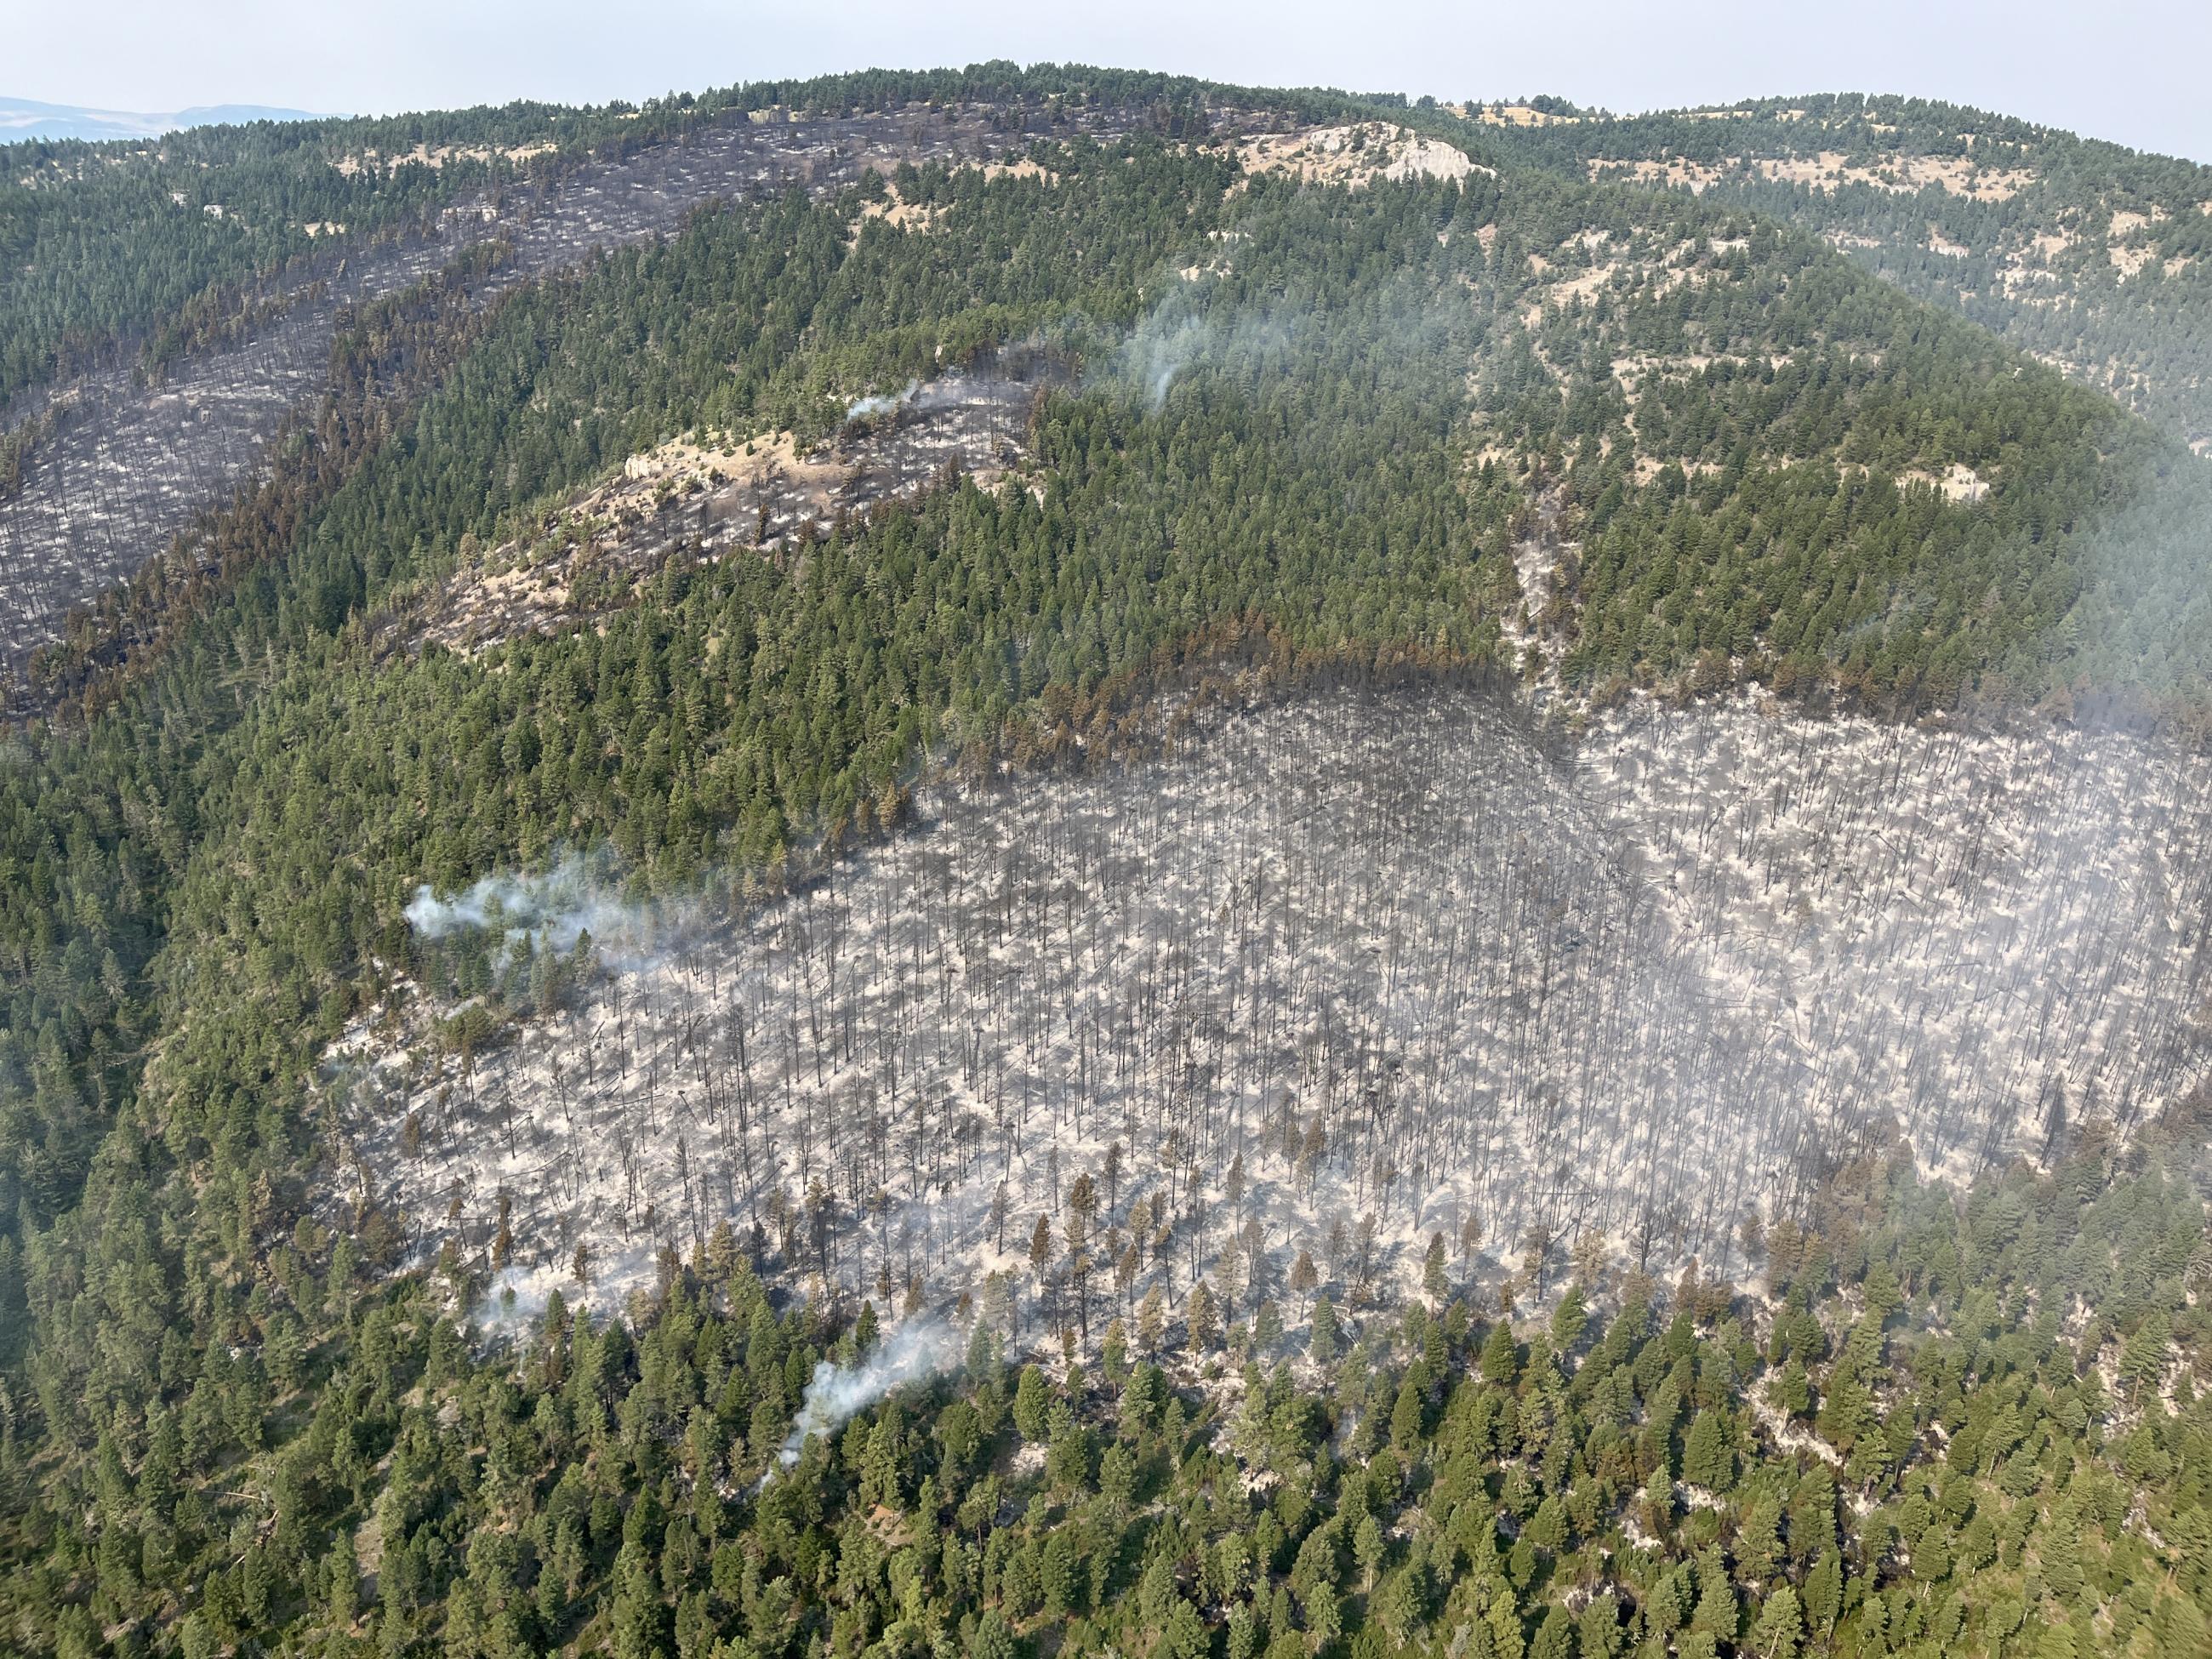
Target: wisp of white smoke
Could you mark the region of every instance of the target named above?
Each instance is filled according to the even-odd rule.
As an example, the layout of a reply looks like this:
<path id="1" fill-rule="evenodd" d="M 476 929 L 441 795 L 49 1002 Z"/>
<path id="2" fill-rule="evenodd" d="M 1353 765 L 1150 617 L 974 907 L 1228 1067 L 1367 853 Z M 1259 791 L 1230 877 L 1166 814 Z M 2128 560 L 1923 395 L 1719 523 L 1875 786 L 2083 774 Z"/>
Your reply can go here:
<path id="1" fill-rule="evenodd" d="M 420 885 L 404 914 L 419 936 L 436 940 L 468 929 L 489 930 L 501 938 L 504 956 L 515 957 L 544 945 L 561 953 L 571 950 L 587 932 L 604 955 L 618 961 L 633 949 L 642 949 L 653 934 L 657 920 L 649 909 L 625 902 L 588 859 L 572 853 L 542 874 L 498 873 L 484 877 L 451 898 L 440 898 L 428 883 Z"/>
<path id="2" fill-rule="evenodd" d="M 896 394 L 869 394 L 854 400 L 848 407 L 845 418 L 850 421 L 891 411 L 914 398 L 921 388 L 918 381 L 910 379 L 902 391 Z"/>
<path id="3" fill-rule="evenodd" d="M 940 1320 L 927 1319 L 901 1327 L 858 1365 L 845 1369 L 826 1360 L 817 1363 L 795 1419 L 779 1454 L 779 1468 L 795 1467 L 810 1436 L 826 1435 L 898 1386 L 937 1374 L 957 1362 L 961 1347 L 957 1334 Z"/>
<path id="4" fill-rule="evenodd" d="M 1297 343 L 1304 317 L 1293 307 L 1221 314 L 1199 308 L 1198 302 L 1179 293 L 1161 302 L 1111 356 L 1108 373 L 1133 388 L 1154 412 L 1161 407 L 1175 381 L 1188 369 L 1201 365 L 1248 375 L 1270 366 L 1282 367 Z"/>

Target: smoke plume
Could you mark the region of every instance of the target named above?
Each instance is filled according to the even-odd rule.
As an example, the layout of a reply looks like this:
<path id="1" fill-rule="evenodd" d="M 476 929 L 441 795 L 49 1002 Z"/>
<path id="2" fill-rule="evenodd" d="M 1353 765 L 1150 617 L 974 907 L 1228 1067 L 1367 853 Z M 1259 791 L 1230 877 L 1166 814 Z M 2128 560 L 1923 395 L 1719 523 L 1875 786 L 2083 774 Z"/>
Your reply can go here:
<path id="1" fill-rule="evenodd" d="M 600 861 L 572 853 L 540 874 L 493 873 L 449 898 L 441 898 L 428 883 L 420 885 L 404 913 L 419 937 L 435 941 L 472 929 L 494 934 L 502 960 L 514 959 L 544 947 L 565 954 L 587 933 L 604 958 L 619 964 L 647 957 L 663 920 L 653 908 L 625 900 Z"/>
<path id="2" fill-rule="evenodd" d="M 895 394 L 869 394 L 855 399 L 848 406 L 845 417 L 847 422 L 890 412 L 915 398 L 921 388 L 918 380 L 909 379 L 902 391 Z"/>
<path id="3" fill-rule="evenodd" d="M 1287 307 L 1254 312 L 1219 307 L 1211 309 L 1178 292 L 1156 307 L 1113 355 L 1108 374 L 1133 390 L 1153 411 L 1160 407 L 1176 379 L 1193 368 L 1209 365 L 1248 376 L 1267 367 L 1281 367 L 1295 343 L 1303 317 Z"/>
<path id="4" fill-rule="evenodd" d="M 900 1327 L 859 1365 L 845 1369 L 826 1360 L 817 1363 L 796 1418 L 779 1454 L 779 1468 L 788 1468 L 797 1464 L 808 1437 L 828 1434 L 900 1385 L 930 1376 L 956 1364 L 961 1346 L 957 1333 L 941 1321 L 928 1319 Z"/>

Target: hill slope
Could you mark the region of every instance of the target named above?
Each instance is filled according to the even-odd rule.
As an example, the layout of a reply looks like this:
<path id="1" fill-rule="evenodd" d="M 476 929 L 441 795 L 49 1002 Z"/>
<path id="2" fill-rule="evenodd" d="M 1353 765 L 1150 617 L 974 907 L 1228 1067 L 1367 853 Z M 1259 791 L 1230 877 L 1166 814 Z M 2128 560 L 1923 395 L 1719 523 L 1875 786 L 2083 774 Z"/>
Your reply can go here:
<path id="1" fill-rule="evenodd" d="M 1908 292 L 1958 311 L 2157 422 L 2204 454 L 2212 449 L 2212 166 L 2141 153 L 1990 112 L 1917 100 L 1826 96 L 1773 100 L 1623 119 L 1573 113 L 1498 131 L 1495 140 L 1533 161 L 1589 176 L 1665 185 L 1742 206 L 1821 236 Z"/>
<path id="2" fill-rule="evenodd" d="M 2212 1601 L 2204 1260 L 2206 473 L 2173 435 L 1771 215 L 1536 159 L 1438 110 L 1074 69 L 983 67 L 735 90 L 647 109 L 480 111 L 42 153 L 6 198 L 7 532 L 42 559 L 0 800 L 0 1641 L 27 1652 L 1176 1653 L 2187 1652 Z M 208 427 L 199 475 L 134 466 Z"/>

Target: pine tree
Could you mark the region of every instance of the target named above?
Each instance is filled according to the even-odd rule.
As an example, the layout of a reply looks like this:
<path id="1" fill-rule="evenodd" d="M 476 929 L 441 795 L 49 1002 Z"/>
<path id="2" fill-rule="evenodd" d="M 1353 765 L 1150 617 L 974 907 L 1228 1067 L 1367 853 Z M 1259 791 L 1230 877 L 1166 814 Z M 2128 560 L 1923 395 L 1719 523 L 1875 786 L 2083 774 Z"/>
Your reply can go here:
<path id="1" fill-rule="evenodd" d="M 1551 1341 L 1554 1352 L 1562 1357 L 1571 1356 L 1580 1341 L 1589 1322 L 1587 1304 L 1580 1283 L 1570 1285 L 1554 1311 L 1550 1328 Z"/>
<path id="2" fill-rule="evenodd" d="M 1802 1607 L 1815 1635 L 1825 1637 L 1833 1627 L 1842 1606 L 1842 1571 L 1839 1556 L 1832 1553 L 1824 1553 L 1807 1577 Z"/>
<path id="3" fill-rule="evenodd" d="M 1218 1344 L 1220 1333 L 1213 1294 L 1202 1279 L 1193 1288 L 1188 1300 L 1186 1313 L 1189 1350 L 1194 1355 L 1209 1352 Z"/>
<path id="4" fill-rule="evenodd" d="M 1032 1274 L 1040 1289 L 1045 1285 L 1054 1255 L 1053 1236 L 1048 1214 L 1040 1212 L 1032 1232 L 1028 1255 Z"/>
<path id="5" fill-rule="evenodd" d="M 651 1659 L 665 1647 L 668 1620 L 657 1577 L 642 1543 L 634 1539 L 623 1544 L 615 1563 L 612 1625 L 615 1650 L 619 1659 Z"/>
<path id="6" fill-rule="evenodd" d="M 1797 1595 L 1790 1586 L 1784 1584 L 1772 1592 L 1763 1607 L 1749 1638 L 1749 1648 L 1762 1659 L 1795 1659 L 1803 1632 L 1803 1622 Z"/>
<path id="7" fill-rule="evenodd" d="M 1735 1642 L 1740 1615 L 1737 1596 L 1717 1551 L 1711 1551 L 1699 1558 L 1697 1565 L 1698 1595 L 1692 1621 L 1692 1631 L 1719 1642 Z"/>
<path id="8" fill-rule="evenodd" d="M 1401 1382 L 1397 1393 L 1390 1420 L 1390 1442 L 1401 1454 L 1416 1455 L 1425 1435 L 1425 1408 L 1421 1391 L 1414 1378 L 1410 1376 Z"/>
<path id="9" fill-rule="evenodd" d="M 2163 1313 L 2155 1312 L 2146 1317 L 2134 1335 L 2124 1345 L 2118 1368 L 2131 1403 L 2137 1403 L 2155 1392 L 2168 1364 L 2168 1353 L 2172 1340 L 2172 1324 Z"/>
<path id="10" fill-rule="evenodd" d="M 1445 1269 L 1445 1243 L 1442 1232 L 1437 1231 L 1431 1234 L 1425 1258 L 1423 1272 L 1423 1290 L 1433 1307 L 1441 1308 L 1450 1292 Z"/>
<path id="11" fill-rule="evenodd" d="M 1225 1645 L 1227 1659 L 1257 1659 L 1261 1631 L 1251 1606 L 1248 1602 L 1237 1601 L 1230 1606 L 1225 1620 Z"/>
<path id="12" fill-rule="evenodd" d="M 1776 1377 L 1771 1389 L 1771 1396 L 1774 1403 L 1787 1417 L 1801 1418 L 1811 1410 L 1813 1403 L 1809 1380 L 1802 1362 L 1794 1354 Z"/>
<path id="13" fill-rule="evenodd" d="M 1481 1371 L 1486 1381 L 1502 1388 L 1512 1388 L 1518 1380 L 1520 1367 L 1518 1348 L 1510 1322 L 1504 1317 L 1493 1323 L 1486 1339 L 1481 1353 Z"/>
<path id="14" fill-rule="evenodd" d="M 1682 1478 L 1690 1484 L 1723 1493 L 1733 1487 L 1735 1455 L 1728 1443 L 1718 1412 L 1704 1410 L 1695 1415 L 1684 1443 Z"/>
<path id="15" fill-rule="evenodd" d="M 860 1501 L 866 1506 L 883 1504 L 896 1508 L 903 1505 L 906 1467 L 897 1428 L 888 1415 L 870 1428 L 861 1474 Z"/>
<path id="16" fill-rule="evenodd" d="M 1877 1425 L 1872 1398 L 1851 1367 L 1841 1360 L 1832 1369 L 1816 1420 L 1816 1428 L 1822 1437 L 1848 1455 L 1860 1442 L 1873 1433 Z"/>
<path id="17" fill-rule="evenodd" d="M 1352 1543 L 1354 1556 L 1362 1571 L 1362 1591 L 1371 1593 L 1377 1568 L 1385 1553 L 1385 1542 L 1380 1525 L 1371 1514 L 1362 1518 L 1355 1530 Z"/>
<path id="18" fill-rule="evenodd" d="M 1047 1436 L 1047 1415 L 1050 1401 L 1049 1389 L 1041 1368 L 1034 1364 L 1024 1365 L 1019 1375 L 1013 1407 L 1014 1422 L 1024 1439 L 1033 1443 L 1042 1443 Z"/>
<path id="19" fill-rule="evenodd" d="M 1159 1352 L 1165 1332 L 1165 1306 L 1158 1283 L 1149 1287 L 1139 1308 L 1137 1317 L 1137 1329 L 1140 1350 L 1148 1356 L 1155 1356 Z"/>
<path id="20" fill-rule="evenodd" d="M 2052 1523 L 2041 1535 L 2037 1546 L 2045 1583 L 2061 1603 L 2071 1604 L 2082 1595 L 2086 1582 L 2081 1559 L 2079 1519 L 2063 1509 L 2053 1517 Z"/>
<path id="21" fill-rule="evenodd" d="M 986 1609 L 979 1618 L 969 1650 L 975 1659 L 1017 1659 L 1021 1649 L 1018 1639 L 996 1609 Z"/>
<path id="22" fill-rule="evenodd" d="M 1620 1604 L 1614 1595 L 1599 1594 L 1585 1605 L 1576 1619 L 1578 1652 L 1582 1659 L 1615 1659 L 1626 1639 L 1620 1620 Z"/>
<path id="23" fill-rule="evenodd" d="M 1771 1498 L 1760 1497 L 1749 1503 L 1742 1513 L 1734 1551 L 1739 1568 L 1749 1579 L 1763 1582 L 1772 1578 L 1778 1568 L 1782 1548 L 1779 1529 L 1781 1514 L 1779 1507 Z"/>
<path id="24" fill-rule="evenodd" d="M 1329 1299 L 1324 1295 L 1314 1305 L 1310 1323 L 1309 1350 L 1314 1360 L 1323 1366 L 1330 1364 L 1335 1357 L 1337 1344 L 1337 1324 L 1334 1308 Z"/>
<path id="25" fill-rule="evenodd" d="M 1434 1580 L 1425 1552 L 1416 1549 L 1403 1569 L 1385 1584 L 1381 1599 L 1380 1616 L 1386 1629 L 1401 1646 L 1409 1645 L 1428 1617 L 1434 1600 Z"/>

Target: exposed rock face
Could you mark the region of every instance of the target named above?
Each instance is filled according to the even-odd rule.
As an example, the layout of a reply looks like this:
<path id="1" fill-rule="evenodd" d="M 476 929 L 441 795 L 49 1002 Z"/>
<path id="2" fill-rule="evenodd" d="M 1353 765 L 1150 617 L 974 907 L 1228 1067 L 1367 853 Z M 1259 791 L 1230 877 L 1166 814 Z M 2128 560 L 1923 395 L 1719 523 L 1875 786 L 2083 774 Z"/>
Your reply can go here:
<path id="1" fill-rule="evenodd" d="M 1242 143 L 1237 155 L 1248 172 L 1285 173 L 1304 181 L 1362 186 L 1380 180 L 1400 181 L 1418 176 L 1456 180 L 1479 171 L 1487 173 L 1456 147 L 1381 120 L 1257 135 Z"/>

